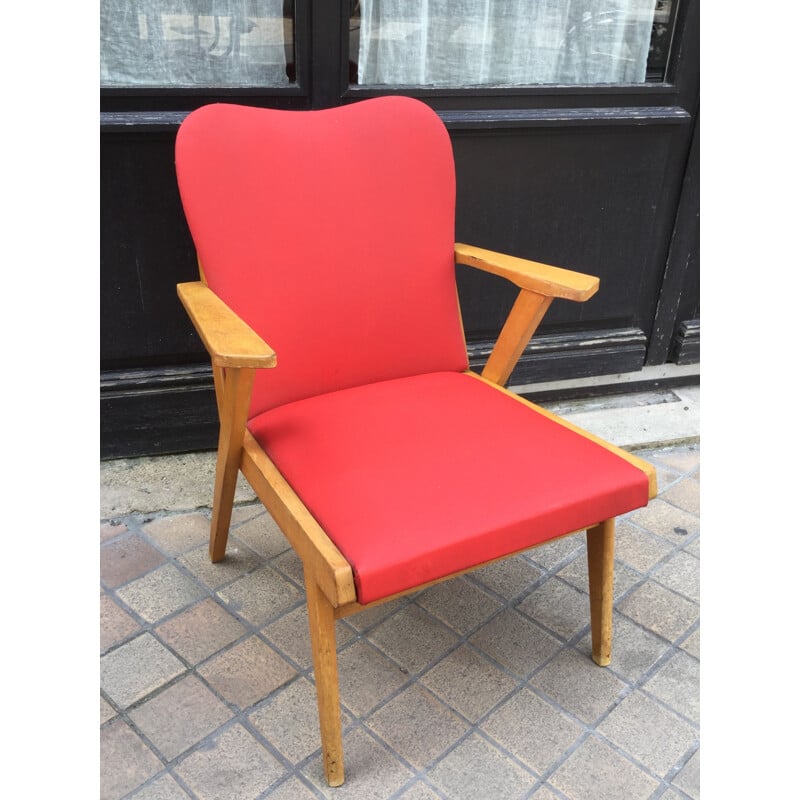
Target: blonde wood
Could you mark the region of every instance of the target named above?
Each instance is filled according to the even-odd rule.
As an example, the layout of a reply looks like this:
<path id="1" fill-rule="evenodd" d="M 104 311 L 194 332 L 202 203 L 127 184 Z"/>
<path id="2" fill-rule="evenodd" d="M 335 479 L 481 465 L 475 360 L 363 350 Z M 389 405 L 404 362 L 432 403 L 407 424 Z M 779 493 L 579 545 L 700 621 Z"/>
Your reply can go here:
<path id="1" fill-rule="evenodd" d="M 599 288 L 599 278 L 581 273 L 528 260 L 457 242 L 455 246 L 456 263 L 471 266 L 506 278 L 522 288 L 550 297 L 557 297 L 582 302 L 593 296 Z"/>
<path id="2" fill-rule="evenodd" d="M 587 545 L 592 643 L 592 658 L 599 666 L 607 666 L 611 659 L 613 601 L 614 556 L 614 541 L 615 519 L 605 521 L 586 531 Z"/>
<path id="3" fill-rule="evenodd" d="M 209 552 L 212 563 L 223 559 L 225 554 L 237 477 L 241 461 L 242 446 L 254 375 L 254 369 L 227 369 L 224 379 L 215 483 L 210 533 Z"/>
<path id="4" fill-rule="evenodd" d="M 354 602 L 357 598 L 352 568 L 347 560 L 321 527 L 249 431 L 244 436 L 241 469 L 254 491 L 305 564 L 313 570 L 316 582 L 332 606 L 336 607 Z"/>
<path id="5" fill-rule="evenodd" d="M 178 284 L 177 289 L 180 298 L 211 357 L 212 365 L 218 367 L 270 368 L 276 366 L 277 360 L 275 352 L 209 288 L 201 281 Z"/>
<path id="6" fill-rule="evenodd" d="M 217 366 L 212 364 L 212 370 L 215 394 L 217 408 L 220 421 L 222 420 L 223 410 L 224 381 L 225 377 L 225 368 Z"/>
<path id="7" fill-rule="evenodd" d="M 631 464 L 645 473 L 648 478 L 648 498 L 653 499 L 658 495 L 657 474 L 654 466 L 623 449 L 606 441 L 559 416 L 496 384 L 473 372 L 468 370 L 465 374 L 482 381 L 513 398 L 518 402 L 522 403 L 536 412 L 598 444 Z"/>
<path id="8" fill-rule="evenodd" d="M 552 298 L 522 289 L 519 294 L 508 316 L 487 362 L 481 374 L 488 380 L 501 385 L 505 385 L 521 355 L 552 302 Z"/>
<path id="9" fill-rule="evenodd" d="M 317 583 L 314 569 L 304 564 L 304 572 L 312 652 L 322 746 L 323 767 L 328 784 L 333 787 L 341 785 L 344 781 L 343 747 L 342 741 L 334 610 L 328 599 Z"/>

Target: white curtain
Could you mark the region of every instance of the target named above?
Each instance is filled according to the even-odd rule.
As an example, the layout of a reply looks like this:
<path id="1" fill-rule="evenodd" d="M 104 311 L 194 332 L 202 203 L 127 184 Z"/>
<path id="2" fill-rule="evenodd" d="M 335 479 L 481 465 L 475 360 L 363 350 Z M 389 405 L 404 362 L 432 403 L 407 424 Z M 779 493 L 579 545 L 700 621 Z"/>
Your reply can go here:
<path id="1" fill-rule="evenodd" d="M 408 84 L 430 86 L 635 83 L 644 81 L 656 0 L 361 0 L 358 76 L 359 84 Z"/>
<path id="2" fill-rule="evenodd" d="M 287 73 L 287 49 L 291 59 L 292 37 L 291 5 L 281 0 L 101 0 L 101 86 L 280 86 L 289 84 Z M 285 19 L 284 8 L 288 6 L 289 12 Z"/>

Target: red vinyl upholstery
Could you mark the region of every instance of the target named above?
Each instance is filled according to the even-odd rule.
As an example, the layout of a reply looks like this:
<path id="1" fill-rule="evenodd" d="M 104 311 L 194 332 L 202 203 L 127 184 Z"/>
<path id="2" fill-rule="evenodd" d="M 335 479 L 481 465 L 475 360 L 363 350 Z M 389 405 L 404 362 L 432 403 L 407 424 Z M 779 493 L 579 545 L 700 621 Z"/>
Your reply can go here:
<path id="1" fill-rule="evenodd" d="M 252 415 L 297 399 L 353 386 L 434 371 L 466 369 L 467 359 L 454 278 L 455 176 L 449 135 L 436 114 L 421 102 L 399 97 L 384 97 L 350 106 L 300 113 L 214 103 L 190 113 L 179 130 L 176 143 L 176 170 L 185 213 L 209 287 L 273 347 L 278 355 L 278 368 L 258 373 L 251 403 Z"/>
<path id="2" fill-rule="evenodd" d="M 467 374 L 437 372 L 366 385 L 295 402 L 256 416 L 249 429 L 353 567 L 359 602 L 366 603 L 593 524 L 647 504 L 649 483 L 645 473 L 586 438 L 536 412 L 523 403 Z"/>

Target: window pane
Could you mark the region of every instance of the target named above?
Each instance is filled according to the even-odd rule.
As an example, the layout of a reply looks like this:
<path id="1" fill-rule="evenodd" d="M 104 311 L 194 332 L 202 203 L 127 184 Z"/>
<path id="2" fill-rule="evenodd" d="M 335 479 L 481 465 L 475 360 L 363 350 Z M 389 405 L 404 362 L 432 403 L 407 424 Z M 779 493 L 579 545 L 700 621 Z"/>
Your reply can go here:
<path id="1" fill-rule="evenodd" d="M 105 87 L 244 87 L 287 86 L 294 81 L 294 62 L 293 1 L 287 0 L 101 0 L 101 85 Z"/>
<path id="2" fill-rule="evenodd" d="M 357 64 L 357 83 L 453 87 L 555 84 L 639 83 L 649 79 L 663 80 L 672 14 L 673 0 L 473 0 L 362 0 L 352 3 L 350 45 L 351 61 Z M 648 74 L 648 58 L 652 49 L 654 63 Z"/>

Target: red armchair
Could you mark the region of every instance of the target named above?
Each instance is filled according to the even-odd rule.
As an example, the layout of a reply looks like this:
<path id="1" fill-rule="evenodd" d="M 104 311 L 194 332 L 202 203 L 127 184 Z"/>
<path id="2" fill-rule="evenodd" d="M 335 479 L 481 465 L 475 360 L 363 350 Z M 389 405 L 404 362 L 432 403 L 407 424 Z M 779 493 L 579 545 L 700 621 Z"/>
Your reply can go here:
<path id="1" fill-rule="evenodd" d="M 455 179 L 450 139 L 438 116 L 421 102 L 401 97 L 382 97 L 335 109 L 306 112 L 278 111 L 224 104 L 205 106 L 189 115 L 177 134 L 176 167 L 182 202 L 201 265 L 201 281 L 178 285 L 178 293 L 211 357 L 221 421 L 210 539 L 211 561 L 224 558 L 236 480 L 240 469 L 303 561 L 325 770 L 330 785 L 344 782 L 334 622 L 339 618 L 567 534 L 587 532 L 593 658 L 600 666 L 610 663 L 614 517 L 646 504 L 656 493 L 655 470 L 648 464 L 501 388 L 554 297 L 584 302 L 598 290 L 598 278 L 454 243 Z M 482 375 L 469 371 L 455 281 L 455 262 L 488 271 L 513 282 L 521 290 Z"/>

